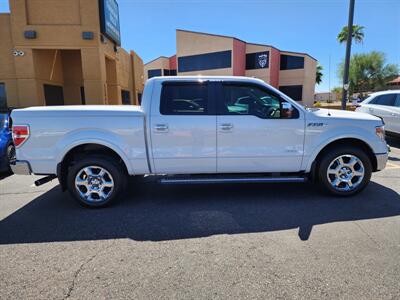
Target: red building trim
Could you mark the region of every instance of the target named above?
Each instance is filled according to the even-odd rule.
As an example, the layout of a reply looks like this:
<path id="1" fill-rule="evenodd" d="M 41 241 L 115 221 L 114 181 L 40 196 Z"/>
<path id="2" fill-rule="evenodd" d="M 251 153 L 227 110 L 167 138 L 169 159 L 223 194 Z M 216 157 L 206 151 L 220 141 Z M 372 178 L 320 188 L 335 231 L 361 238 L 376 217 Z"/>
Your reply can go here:
<path id="1" fill-rule="evenodd" d="M 279 88 L 279 82 L 280 62 L 280 51 L 274 48 L 271 48 L 270 51 L 270 85 L 271 85 L 276 88 Z"/>
<path id="2" fill-rule="evenodd" d="M 246 43 L 242 41 L 235 39 L 233 41 L 233 70 L 233 75 L 236 76 L 245 76 L 246 58 Z"/>
<path id="3" fill-rule="evenodd" d="M 176 70 L 177 68 L 177 64 L 176 55 L 174 55 L 170 57 L 169 60 L 169 69 L 172 70 Z"/>

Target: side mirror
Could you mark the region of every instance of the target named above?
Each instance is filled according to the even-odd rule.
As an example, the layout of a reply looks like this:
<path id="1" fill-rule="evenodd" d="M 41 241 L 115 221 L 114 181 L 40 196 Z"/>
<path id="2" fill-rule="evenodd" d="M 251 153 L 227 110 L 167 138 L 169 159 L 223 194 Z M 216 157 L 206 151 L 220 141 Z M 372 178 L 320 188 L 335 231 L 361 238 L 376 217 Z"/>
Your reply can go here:
<path id="1" fill-rule="evenodd" d="M 281 117 L 285 119 L 289 119 L 292 118 L 293 113 L 294 109 L 291 103 L 287 102 L 283 102 L 282 104 L 282 108 Z"/>

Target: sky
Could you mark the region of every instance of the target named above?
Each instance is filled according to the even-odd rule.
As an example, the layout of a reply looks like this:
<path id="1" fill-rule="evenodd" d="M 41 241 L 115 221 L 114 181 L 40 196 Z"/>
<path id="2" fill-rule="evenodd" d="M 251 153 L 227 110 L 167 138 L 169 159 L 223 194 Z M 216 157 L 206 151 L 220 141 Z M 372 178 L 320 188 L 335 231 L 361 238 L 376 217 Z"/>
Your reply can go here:
<path id="1" fill-rule="evenodd" d="M 323 83 L 316 86 L 316 91 L 327 91 L 336 86 L 340 86 L 340 81 L 337 75 L 337 68 L 345 54 L 345 45 L 337 42 L 336 37 L 343 26 L 347 25 L 348 11 L 348 0 L 202 0 L 119 0 L 122 47 L 137 52 L 143 59 L 145 63 L 161 55 L 170 56 L 176 53 L 176 29 L 183 29 L 232 36 L 249 42 L 273 45 L 282 50 L 305 52 L 317 59 L 324 69 Z M 361 53 L 375 50 L 385 52 L 388 63 L 397 63 L 400 67 L 400 0 L 356 0 L 354 20 L 354 24 L 365 26 L 365 39 L 363 44 L 353 44 L 352 53 Z M 0 0 L 0 12 L 8 11 L 8 0 Z"/>

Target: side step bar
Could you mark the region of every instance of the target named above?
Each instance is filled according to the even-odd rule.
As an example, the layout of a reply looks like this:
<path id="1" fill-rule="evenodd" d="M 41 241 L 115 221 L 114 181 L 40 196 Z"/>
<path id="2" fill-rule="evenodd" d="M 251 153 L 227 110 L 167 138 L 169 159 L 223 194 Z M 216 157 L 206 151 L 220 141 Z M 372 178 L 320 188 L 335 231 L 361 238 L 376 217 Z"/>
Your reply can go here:
<path id="1" fill-rule="evenodd" d="M 307 181 L 307 177 L 236 177 L 228 178 L 230 177 L 222 178 L 212 178 L 164 178 L 160 179 L 160 183 L 165 184 L 208 184 L 231 183 L 298 183 Z"/>

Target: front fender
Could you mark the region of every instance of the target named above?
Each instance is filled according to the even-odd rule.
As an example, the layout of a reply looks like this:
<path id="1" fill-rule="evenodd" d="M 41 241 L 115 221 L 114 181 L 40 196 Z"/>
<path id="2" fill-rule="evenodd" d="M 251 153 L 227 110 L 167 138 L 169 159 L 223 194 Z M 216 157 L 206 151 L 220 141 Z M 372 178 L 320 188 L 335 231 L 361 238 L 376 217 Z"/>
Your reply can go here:
<path id="1" fill-rule="evenodd" d="M 336 141 L 343 139 L 356 139 L 361 141 L 368 145 L 373 153 L 378 153 L 381 151 L 385 152 L 385 146 L 380 139 L 369 131 L 364 128 L 360 127 L 348 127 L 343 130 L 338 134 L 337 130 L 332 129 L 332 130 L 321 132 L 320 135 L 315 135 L 315 133 L 306 133 L 305 153 L 303 163 L 302 169 L 306 172 L 310 172 L 313 163 L 320 152 L 328 145 Z"/>

